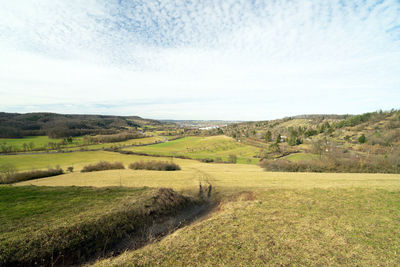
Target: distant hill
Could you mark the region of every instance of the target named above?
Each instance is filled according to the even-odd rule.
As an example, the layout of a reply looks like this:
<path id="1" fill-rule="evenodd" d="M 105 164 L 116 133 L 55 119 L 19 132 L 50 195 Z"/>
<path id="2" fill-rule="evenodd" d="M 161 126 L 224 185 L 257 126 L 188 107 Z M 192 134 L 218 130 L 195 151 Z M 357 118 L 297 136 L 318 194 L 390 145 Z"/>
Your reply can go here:
<path id="1" fill-rule="evenodd" d="M 178 125 L 182 127 L 192 127 L 197 128 L 201 127 L 214 126 L 219 126 L 242 122 L 240 121 L 234 121 L 216 120 L 161 120 L 161 122 L 170 123 Z"/>
<path id="2" fill-rule="evenodd" d="M 343 140 L 357 143 L 361 134 L 364 134 L 368 143 L 372 145 L 377 144 L 385 146 L 396 145 L 400 145 L 400 110 L 393 110 L 389 111 L 383 111 L 371 112 L 358 115 L 302 115 L 267 121 L 243 122 L 229 125 L 223 129 L 224 134 L 237 138 L 250 138 L 256 140 L 264 140 L 269 138 L 271 142 L 276 139 L 278 135 L 283 136 L 292 144 L 301 143 L 306 139 L 323 138 L 338 140 Z"/>
<path id="3" fill-rule="evenodd" d="M 160 126 L 162 123 L 156 120 L 146 119 L 136 116 L 117 116 L 95 115 L 77 115 L 67 114 L 45 113 L 27 113 L 25 114 L 0 112 L 0 137 L 5 138 L 17 138 L 30 135 L 47 135 L 51 137 L 59 137 L 78 136 L 90 134 L 110 134 L 118 132 L 118 131 L 148 126 Z"/>

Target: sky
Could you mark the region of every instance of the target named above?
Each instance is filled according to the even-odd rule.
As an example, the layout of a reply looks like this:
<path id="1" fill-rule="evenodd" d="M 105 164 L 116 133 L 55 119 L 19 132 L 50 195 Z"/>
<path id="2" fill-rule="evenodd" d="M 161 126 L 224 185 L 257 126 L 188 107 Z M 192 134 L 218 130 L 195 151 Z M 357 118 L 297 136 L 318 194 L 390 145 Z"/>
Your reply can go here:
<path id="1" fill-rule="evenodd" d="M 289 1 L 271 0 L 234 1 L 228 0 L 168 1 L 96 0 L 14 0 L 0 2 L 0 111 L 24 113 L 31 112 L 50 112 L 76 114 L 136 115 L 148 118 L 165 119 L 265 120 L 303 114 L 356 114 L 373 111 L 400 108 L 400 0 L 353 0 L 349 1 L 327 0 L 322 1 L 296 0 Z"/>

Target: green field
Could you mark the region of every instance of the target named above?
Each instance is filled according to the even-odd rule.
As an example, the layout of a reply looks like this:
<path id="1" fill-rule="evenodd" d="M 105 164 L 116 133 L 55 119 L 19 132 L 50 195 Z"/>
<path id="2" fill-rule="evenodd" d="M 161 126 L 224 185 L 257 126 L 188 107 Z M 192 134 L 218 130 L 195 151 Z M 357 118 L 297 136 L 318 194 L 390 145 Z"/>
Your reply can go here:
<path id="1" fill-rule="evenodd" d="M 95 163 L 102 160 L 107 161 L 120 161 L 127 164 L 135 160 L 149 159 L 148 157 L 132 155 L 125 155 L 113 152 L 101 151 L 84 151 L 82 152 L 58 153 L 50 153 L 30 154 L 6 155 L 0 156 L 0 164 L 11 164 L 21 171 L 35 169 L 41 169 L 58 166 L 57 165 L 65 169 L 70 166 L 73 166 L 75 170 L 79 170 L 85 165 Z"/>
<path id="2" fill-rule="evenodd" d="M 137 145 L 144 145 L 151 144 L 164 141 L 168 139 L 167 137 L 157 136 L 151 136 L 142 138 L 134 139 L 118 142 L 98 144 L 85 145 L 83 141 L 83 137 L 77 137 L 73 138 L 73 143 L 60 146 L 62 150 L 75 151 L 86 149 L 103 149 L 119 147 L 123 147 Z M 58 143 L 62 141 L 62 138 L 54 139 L 50 138 L 47 136 L 32 136 L 16 139 L 4 138 L 0 138 L 0 144 L 4 144 L 14 146 L 18 151 L 23 151 L 23 144 L 28 144 L 33 143 L 33 150 L 38 150 L 40 151 L 45 150 L 45 148 L 50 143 Z M 51 147 L 47 147 L 46 149 L 51 151 Z M 29 147 L 27 150 L 28 151 L 32 150 Z"/>
<path id="3" fill-rule="evenodd" d="M 1 221 L 0 230 L 0 266 L 13 266 L 18 265 L 27 266 L 38 265 L 42 266 L 69 265 L 87 260 L 103 254 L 122 238 L 134 232 L 139 235 L 139 230 L 152 225 L 154 220 L 164 216 L 170 216 L 174 214 L 186 205 L 191 205 L 190 200 L 170 190 L 160 190 L 145 188 L 127 188 L 119 187 L 96 189 L 88 187 L 22 187 L 0 186 L 0 217 Z"/>
<path id="4" fill-rule="evenodd" d="M 8 240 L 19 239 L 33 232 L 40 231 L 45 231 L 65 225 L 76 224 L 84 220 L 89 220 L 115 209 L 120 205 L 122 200 L 134 202 L 146 192 L 146 189 L 123 188 L 94 189 L 89 187 L 22 187 L 0 186 L 0 218 L 2 223 L 0 225 L 0 240 Z"/>
<path id="5" fill-rule="evenodd" d="M 185 194 L 192 194 L 198 191 L 199 183 L 213 186 L 212 201 L 218 205 L 206 216 L 170 234 L 160 241 L 156 240 L 136 250 L 126 252 L 119 256 L 98 260 L 94 265 L 107 266 L 306 266 L 400 266 L 400 174 L 324 173 L 305 173 L 267 172 L 255 164 L 205 163 L 191 159 L 167 158 L 120 154 L 116 152 L 92 151 L 50 154 L 0 156 L 1 163 L 10 163 L 23 170 L 59 165 L 64 168 L 74 165 L 74 172 L 52 177 L 26 181 L 9 186 L 0 187 L 0 198 L 1 220 L 6 222 L 0 229 L 0 236 L 10 240 L 26 236 L 29 231 L 42 227 L 46 230 L 60 222 L 71 225 L 86 218 L 92 219 L 118 207 L 128 199 L 133 203 L 152 188 L 167 187 Z M 234 152 L 243 163 L 259 152 L 257 148 L 241 144 L 230 138 L 219 136 L 209 137 L 189 137 L 155 145 L 128 148 L 133 151 L 150 154 L 171 156 L 182 155 L 197 158 L 227 157 Z M 101 160 L 123 162 L 125 166 L 134 161 L 149 160 L 161 160 L 172 161 L 180 166 L 182 170 L 170 172 L 126 169 L 84 173 L 78 171 L 84 166 Z M 286 156 L 291 161 L 312 159 L 316 155 L 301 153 Z"/>
<path id="6" fill-rule="evenodd" d="M 62 141 L 62 140 L 63 139 L 59 138 L 54 139 L 47 136 L 25 136 L 27 137 L 13 139 L 9 138 L 0 138 L 0 144 L 6 143 L 5 144 L 14 146 L 19 149 L 23 150 L 23 145 L 24 143 L 28 145 L 31 141 L 34 145 L 34 149 L 37 148 L 41 148 L 45 146 L 50 142 L 54 143 L 58 143 Z M 70 144 L 64 147 L 69 147 L 78 145 L 82 144 L 82 138 L 78 137 L 80 138 L 73 138 L 73 144 Z"/>
<path id="7" fill-rule="evenodd" d="M 69 148 L 66 150 L 71 151 L 76 151 L 84 149 L 95 150 L 99 149 L 116 148 L 124 147 L 129 146 L 138 146 L 157 143 L 157 142 L 161 142 L 165 141 L 166 137 L 158 136 L 153 136 L 151 137 L 147 137 L 135 139 L 131 139 L 126 141 L 98 144 L 88 145 L 76 147 Z"/>
<path id="8" fill-rule="evenodd" d="M 186 137 L 184 138 L 150 146 L 129 148 L 125 150 L 153 155 L 176 156 L 186 156 L 195 159 L 203 159 L 210 158 L 214 160 L 219 157 L 224 161 L 229 161 L 229 155 L 237 155 L 237 163 L 251 163 L 255 164 L 260 160 L 256 158 L 260 153 L 260 149 L 253 146 L 242 144 L 229 137 L 223 136 L 213 136 L 209 137 Z"/>

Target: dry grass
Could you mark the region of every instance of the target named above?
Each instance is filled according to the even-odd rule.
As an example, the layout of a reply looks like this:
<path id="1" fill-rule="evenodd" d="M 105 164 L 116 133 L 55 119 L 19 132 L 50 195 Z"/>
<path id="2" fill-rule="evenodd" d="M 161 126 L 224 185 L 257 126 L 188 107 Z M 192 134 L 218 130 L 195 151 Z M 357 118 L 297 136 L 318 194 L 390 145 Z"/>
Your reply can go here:
<path id="1" fill-rule="evenodd" d="M 64 169 L 70 166 L 74 166 L 74 170 L 80 171 L 85 165 L 94 164 L 102 160 L 112 162 L 119 161 L 126 165 L 127 165 L 133 161 L 140 160 L 159 160 L 163 158 L 154 158 L 142 156 L 130 155 L 123 155 L 114 152 L 98 151 L 92 151 L 88 152 L 83 152 L 61 153 L 54 154 L 18 155 L 1 155 L 1 164 L 10 164 L 15 166 L 18 171 L 30 170 L 34 168 L 37 169 L 44 169 L 50 167 L 57 166 L 57 165 Z"/>
<path id="2" fill-rule="evenodd" d="M 226 190 L 253 190 L 269 188 L 290 188 L 295 189 L 301 188 L 305 189 L 314 188 L 347 188 L 351 187 L 374 188 L 379 188 L 393 190 L 400 190 L 400 174 L 381 174 L 315 173 L 266 172 L 258 166 L 241 164 L 223 164 L 203 163 L 192 160 L 174 159 L 174 163 L 178 164 L 182 170 L 178 172 L 166 172 L 138 170 L 117 170 L 105 171 L 97 173 L 82 173 L 76 172 L 50 178 L 38 179 L 20 183 L 22 185 L 30 185 L 69 186 L 73 185 L 78 186 L 94 186 L 98 187 L 111 186 L 120 186 L 139 187 L 143 186 L 156 187 L 167 187 L 179 190 L 195 189 L 198 185 L 199 181 L 208 181 L 218 188 Z"/>
<path id="3" fill-rule="evenodd" d="M 398 223 L 400 216 L 397 211 L 400 207 L 400 193 L 371 189 L 329 189 L 287 190 L 275 189 L 257 192 L 257 199 L 229 202 L 222 205 L 211 217 L 177 231 L 161 241 L 132 252 L 127 252 L 117 257 L 98 262 L 95 266 L 398 266 L 400 262 L 400 230 Z"/>

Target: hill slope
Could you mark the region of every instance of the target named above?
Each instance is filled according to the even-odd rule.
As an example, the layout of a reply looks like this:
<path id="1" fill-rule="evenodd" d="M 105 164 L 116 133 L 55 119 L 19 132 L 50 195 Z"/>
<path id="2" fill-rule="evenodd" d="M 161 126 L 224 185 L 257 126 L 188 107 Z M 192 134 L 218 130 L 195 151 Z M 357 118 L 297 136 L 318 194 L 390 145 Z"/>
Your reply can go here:
<path id="1" fill-rule="evenodd" d="M 145 119 L 135 116 L 115 116 L 93 115 L 75 115 L 67 114 L 45 113 L 28 113 L 24 114 L 14 113 L 8 113 L 0 112 L 0 138 L 18 138 L 24 136 L 43 135 L 47 135 L 51 137 L 58 137 L 79 136 L 89 134 L 107 134 L 114 133 L 121 130 L 140 127 L 148 125 L 161 125 L 161 122 L 155 120 Z"/>

